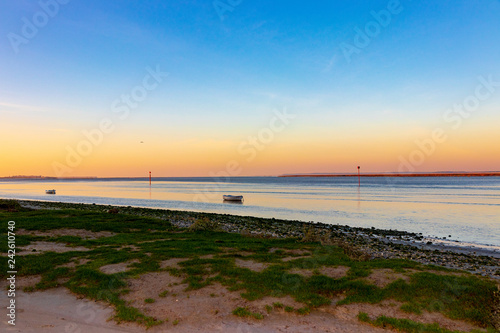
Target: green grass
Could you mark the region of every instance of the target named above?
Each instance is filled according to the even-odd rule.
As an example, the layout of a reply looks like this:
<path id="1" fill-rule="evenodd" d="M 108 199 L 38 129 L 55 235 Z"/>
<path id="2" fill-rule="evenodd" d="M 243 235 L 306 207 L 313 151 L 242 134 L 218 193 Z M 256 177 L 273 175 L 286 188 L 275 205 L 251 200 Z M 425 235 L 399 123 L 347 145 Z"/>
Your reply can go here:
<path id="1" fill-rule="evenodd" d="M 357 317 L 359 321 L 370 323 L 371 321 L 367 313 L 363 312 L 359 312 Z"/>
<path id="2" fill-rule="evenodd" d="M 396 281 L 389 285 L 384 290 L 384 298 L 391 298 L 399 301 L 406 302 L 405 309 L 415 313 L 425 310 L 432 312 L 441 312 L 449 318 L 465 320 L 482 327 L 486 327 L 489 322 L 489 316 L 491 312 L 493 304 L 495 303 L 494 294 L 496 290 L 495 282 L 474 276 L 437 275 L 429 272 L 422 272 L 412 274 L 410 284 L 400 280 Z"/>
<path id="3" fill-rule="evenodd" d="M 256 313 L 249 311 L 247 308 L 239 307 L 232 311 L 233 316 L 234 315 L 240 317 L 249 317 L 261 320 L 264 318 L 262 314 L 258 313 Z"/>
<path id="4" fill-rule="evenodd" d="M 279 302 L 275 302 L 274 304 L 273 302 L 273 307 L 276 308 L 280 309 L 285 307 L 284 306 L 283 304 Z"/>
<path id="5" fill-rule="evenodd" d="M 116 308 L 116 313 L 114 318 L 118 323 L 123 321 L 128 322 L 136 322 L 142 324 L 148 328 L 157 325 L 159 325 L 164 322 L 152 317 L 147 316 L 141 313 L 137 308 L 129 307 L 123 304 L 119 304 Z"/>
<path id="6" fill-rule="evenodd" d="M 312 310 L 308 307 L 302 307 L 300 308 L 295 310 L 297 314 L 302 315 L 308 315 L 311 311 Z"/>
<path id="7" fill-rule="evenodd" d="M 60 267 L 45 273 L 45 274 L 42 275 L 42 278 L 40 282 L 35 285 L 36 290 L 43 290 L 52 288 L 60 286 L 58 279 L 63 278 L 67 278 L 71 276 L 72 274 L 70 268 L 64 267 Z"/>
<path id="8" fill-rule="evenodd" d="M 358 319 L 363 322 L 365 322 L 374 326 L 383 328 L 388 329 L 392 329 L 396 330 L 400 332 L 415 333 L 460 333 L 460 331 L 452 331 L 447 329 L 441 328 L 437 323 L 431 324 L 425 324 L 406 319 L 400 319 L 383 316 L 378 316 L 375 320 L 371 320 L 367 313 L 360 312 L 358 315 Z"/>
<path id="9" fill-rule="evenodd" d="M 403 312 L 410 313 L 414 313 L 419 315 L 422 314 L 422 309 L 419 305 L 414 303 L 415 302 L 410 302 L 402 305 L 400 308 Z"/>
<path id="10" fill-rule="evenodd" d="M 167 271 L 172 275 L 182 278 L 182 282 L 187 284 L 186 293 L 218 282 L 231 291 L 239 291 L 242 298 L 252 301 L 268 297 L 281 297 L 290 296 L 304 306 L 300 308 L 285 307 L 280 301 L 265 307 L 268 312 L 274 308 L 305 315 L 315 308 L 330 304 L 332 299 L 341 295 L 346 296 L 337 304 L 362 303 L 376 304 L 384 300 L 391 299 L 402 302 L 401 310 L 411 313 L 420 314 L 424 311 L 439 312 L 450 318 L 464 320 L 484 328 L 492 326 L 490 314 L 495 303 L 494 294 L 497 286 L 493 281 L 468 274 L 463 276 L 445 275 L 449 270 L 436 267 L 430 267 L 408 260 L 361 260 L 359 256 L 351 258 L 345 248 L 333 245 L 322 245 L 316 242 L 300 242 L 295 238 L 282 239 L 260 238 L 220 232 L 206 218 L 206 214 L 185 213 L 199 224 L 191 230 L 178 230 L 167 221 L 150 217 L 71 209 L 33 211 L 24 209 L 14 203 L 0 200 L 0 219 L 4 238 L 8 220 L 15 220 L 17 229 L 48 231 L 63 228 L 114 232 L 112 236 L 89 240 L 74 236 L 16 236 L 16 244 L 21 247 L 35 241 L 48 241 L 87 247 L 90 251 L 74 251 L 62 253 L 49 252 L 15 257 L 19 276 L 41 275 L 41 280 L 33 289 L 44 290 L 62 285 L 75 293 L 91 299 L 104 301 L 116 306 L 116 321 L 135 321 L 149 327 L 161 322 L 143 314 L 123 301 L 122 296 L 128 292 L 126 280 L 151 272 Z M 403 273 L 409 269 L 418 271 L 411 274 L 409 283 L 399 279 L 382 289 L 364 280 L 375 269 L 391 269 L 395 272 Z M 330 267 L 343 266 L 350 267 L 346 277 L 335 279 L 319 274 L 320 268 L 325 266 Z M 138 261 L 129 265 L 129 271 L 117 274 L 105 274 L 100 271 L 101 266 L 129 262 L 133 260 Z M 267 264 L 267 268 L 260 272 L 237 266 L 235 259 L 251 260 Z M 177 268 L 160 268 L 161 262 L 174 258 L 186 258 Z M 317 272 L 310 277 L 288 273 L 292 269 L 305 269 Z M 235 315 L 258 317 L 263 315 L 253 314 L 244 308 L 237 308 Z M 287 250 L 303 250 L 308 257 L 290 255 Z M 7 270 L 5 259 L 0 264 L 0 277 L 4 278 Z M 75 268 L 60 266 L 75 261 Z M 283 262 L 282 258 L 294 256 L 294 260 Z M 166 289 L 157 296 L 164 297 L 169 293 Z M 181 212 L 168 212 L 177 218 Z M 251 253 L 245 257 L 241 256 L 242 251 Z M 433 274 L 439 269 L 444 275 Z M 211 259 L 201 259 L 206 255 L 211 255 Z M 0 246 L 7 248 L 3 241 Z M 84 259 L 89 262 L 79 264 Z M 221 215 L 221 220 L 228 218 Z"/>
<path id="11" fill-rule="evenodd" d="M 11 212 L 25 211 L 19 203 L 20 202 L 18 202 L 14 200 L 10 200 L 0 199 L 0 211 Z"/>

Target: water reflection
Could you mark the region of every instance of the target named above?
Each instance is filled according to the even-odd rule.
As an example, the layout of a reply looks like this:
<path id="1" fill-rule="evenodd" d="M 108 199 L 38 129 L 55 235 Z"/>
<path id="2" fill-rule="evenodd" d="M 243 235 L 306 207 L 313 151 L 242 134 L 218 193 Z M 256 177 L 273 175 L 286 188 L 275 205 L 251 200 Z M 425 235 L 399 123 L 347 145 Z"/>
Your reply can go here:
<path id="1" fill-rule="evenodd" d="M 243 205 L 243 201 L 235 201 L 227 200 L 223 200 L 224 205 L 225 204 L 236 205 Z"/>
<path id="2" fill-rule="evenodd" d="M 88 181 L 0 181 L 0 197 L 38 200 L 72 202 L 94 202 L 102 204 L 133 205 L 148 207 L 234 214 L 249 216 L 270 217 L 356 226 L 406 230 L 432 236 L 445 237 L 452 233 L 456 240 L 500 245 L 500 179 L 439 179 L 425 180 L 402 179 L 389 191 L 383 179 L 365 179 L 362 190 L 356 181 L 351 183 L 333 179 L 284 179 L 271 178 L 243 178 L 237 181 L 218 183 L 209 180 L 169 181 L 155 181 L 155 198 L 149 182 L 124 180 Z M 221 202 L 222 196 L 228 193 L 241 194 L 251 198 L 251 205 L 240 202 Z M 56 189 L 56 196 L 45 195 L 45 189 Z M 201 196 L 203 201 L 195 200 Z"/>
<path id="3" fill-rule="evenodd" d="M 358 185 L 357 194 L 357 207 L 359 211 L 361 208 L 361 190 L 359 186 Z"/>

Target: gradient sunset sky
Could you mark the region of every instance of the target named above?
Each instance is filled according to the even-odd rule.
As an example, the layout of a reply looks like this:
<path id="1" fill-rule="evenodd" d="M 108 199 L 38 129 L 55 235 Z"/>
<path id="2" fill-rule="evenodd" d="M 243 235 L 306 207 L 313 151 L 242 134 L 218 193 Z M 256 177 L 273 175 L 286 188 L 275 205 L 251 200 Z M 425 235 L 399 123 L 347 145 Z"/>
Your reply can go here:
<path id="1" fill-rule="evenodd" d="M 355 172 L 358 165 L 366 172 L 403 171 L 500 171 L 500 0 L 410 1 L 266 1 L 256 0 L 160 1 L 2 0 L 0 4 L 0 158 L 0 176 L 25 175 L 65 176 L 146 176 L 150 170 L 154 176 L 209 176 L 226 172 L 242 176 L 324 172 Z"/>

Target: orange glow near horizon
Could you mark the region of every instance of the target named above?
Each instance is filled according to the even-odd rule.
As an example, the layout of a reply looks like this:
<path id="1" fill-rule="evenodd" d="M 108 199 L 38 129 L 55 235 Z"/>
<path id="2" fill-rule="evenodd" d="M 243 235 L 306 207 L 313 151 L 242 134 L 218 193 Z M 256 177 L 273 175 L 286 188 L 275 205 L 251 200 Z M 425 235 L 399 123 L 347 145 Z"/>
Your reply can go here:
<path id="1" fill-rule="evenodd" d="M 166 135 L 164 139 L 159 135 L 151 142 L 145 142 L 116 135 L 93 147 L 90 154 L 82 157 L 78 165 L 69 167 L 62 176 L 132 177 L 141 176 L 146 177 L 151 170 L 154 177 L 183 176 L 207 176 L 226 171 L 228 162 L 234 161 L 238 162 L 233 175 L 240 176 L 277 175 L 290 173 L 343 172 L 354 172 L 357 165 L 362 165 L 362 172 L 396 172 L 400 164 L 400 156 L 408 160 L 413 151 L 419 150 L 414 140 L 425 140 L 429 136 L 411 135 L 403 140 L 398 140 L 399 133 L 386 132 L 384 136 L 378 136 L 368 133 L 358 138 L 340 133 L 328 138 L 319 137 L 312 134 L 306 139 L 307 135 L 302 132 L 300 137 L 292 137 L 294 133 L 284 134 L 263 147 L 262 151 L 258 151 L 247 143 L 245 153 L 238 152 L 238 146 L 245 142 L 240 140 L 195 140 L 176 142 Z M 424 164 L 415 166 L 415 171 L 494 171 L 500 169 L 500 148 L 494 139 L 497 135 L 495 129 L 491 128 L 474 128 L 460 136 L 451 134 L 446 142 L 436 145 L 435 152 L 425 157 Z M 74 135 L 65 135 L 64 141 L 58 136 L 47 135 L 42 137 L 28 136 L 23 138 L 20 134 L 10 133 L 13 144 L 2 147 L 3 162 L 0 166 L 0 176 L 29 175 L 56 176 L 52 165 L 56 161 L 67 166 L 66 159 L 68 155 L 65 147 L 71 147 L 75 150 L 81 139 L 76 140 Z M 61 141 L 77 142 L 73 145 L 61 144 Z M 251 154 L 252 149 L 256 155 Z"/>

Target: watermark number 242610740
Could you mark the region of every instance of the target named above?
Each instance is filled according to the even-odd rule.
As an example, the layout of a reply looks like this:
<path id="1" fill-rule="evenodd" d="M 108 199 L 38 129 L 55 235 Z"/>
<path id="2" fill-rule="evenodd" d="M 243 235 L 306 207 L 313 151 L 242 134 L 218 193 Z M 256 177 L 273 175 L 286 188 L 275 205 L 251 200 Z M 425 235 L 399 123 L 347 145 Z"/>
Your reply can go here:
<path id="1" fill-rule="evenodd" d="M 17 273 L 15 261 L 15 250 L 16 246 L 15 239 L 15 221 L 9 221 L 7 229 L 8 229 L 7 235 L 8 241 L 8 265 L 7 263 L 8 270 L 7 270 L 9 286 L 8 285 L 7 295 L 9 299 L 9 303 L 7 307 L 7 315 L 9 318 L 8 323 L 11 325 L 15 325 L 16 315 L 15 293 L 16 291 L 16 275 Z"/>

